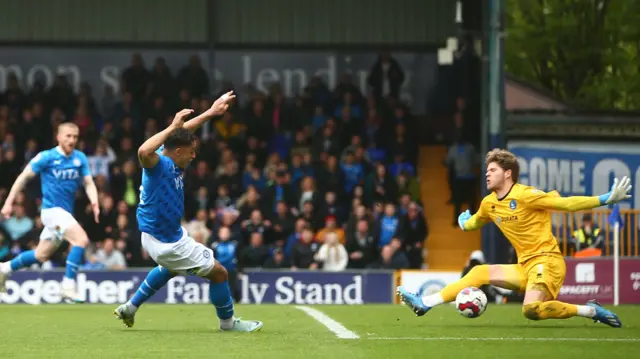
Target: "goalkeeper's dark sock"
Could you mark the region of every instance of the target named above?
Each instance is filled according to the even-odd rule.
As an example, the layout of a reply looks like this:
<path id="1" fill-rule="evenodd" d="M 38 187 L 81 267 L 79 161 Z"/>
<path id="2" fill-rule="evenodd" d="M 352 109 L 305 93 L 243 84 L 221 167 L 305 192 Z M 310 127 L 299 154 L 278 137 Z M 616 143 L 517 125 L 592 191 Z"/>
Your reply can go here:
<path id="1" fill-rule="evenodd" d="M 438 293 L 424 297 L 422 300 L 425 305 L 430 307 L 449 302 L 454 301 L 459 292 L 465 288 L 472 287 L 480 288 L 482 285 L 489 284 L 490 277 L 489 276 L 489 265 L 477 265 L 470 270 L 464 277 L 457 281 L 448 285 Z"/>
<path id="2" fill-rule="evenodd" d="M 522 310 L 525 317 L 531 320 L 560 319 L 564 319 L 576 316 L 591 318 L 595 315 L 595 309 L 589 306 L 575 305 L 557 301 L 549 301 L 545 302 L 535 301 L 537 302 L 530 303 L 523 306 Z"/>

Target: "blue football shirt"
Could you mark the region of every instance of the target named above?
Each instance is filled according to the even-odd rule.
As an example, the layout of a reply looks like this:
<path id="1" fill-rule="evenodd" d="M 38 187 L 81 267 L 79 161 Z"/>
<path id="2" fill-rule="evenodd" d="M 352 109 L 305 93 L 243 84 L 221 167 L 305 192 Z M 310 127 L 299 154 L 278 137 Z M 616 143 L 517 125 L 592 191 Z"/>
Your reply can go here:
<path id="1" fill-rule="evenodd" d="M 163 146 L 155 152 L 159 155 L 159 162 L 152 168 L 143 168 L 139 204 L 137 210 L 137 219 L 140 231 L 151 235 L 158 240 L 165 243 L 172 243 L 178 241 L 182 236 L 181 220 L 184 214 L 184 184 L 183 180 L 184 170 L 175 165 L 172 159 L 162 154 Z"/>
<path id="2" fill-rule="evenodd" d="M 36 155 L 30 162 L 31 169 L 41 177 L 41 186 L 43 197 L 42 209 L 59 207 L 73 214 L 76 190 L 83 185 L 83 178 L 91 174 L 86 155 L 78 150 L 74 150 L 71 154 L 67 155 L 58 147 L 43 151 Z"/>

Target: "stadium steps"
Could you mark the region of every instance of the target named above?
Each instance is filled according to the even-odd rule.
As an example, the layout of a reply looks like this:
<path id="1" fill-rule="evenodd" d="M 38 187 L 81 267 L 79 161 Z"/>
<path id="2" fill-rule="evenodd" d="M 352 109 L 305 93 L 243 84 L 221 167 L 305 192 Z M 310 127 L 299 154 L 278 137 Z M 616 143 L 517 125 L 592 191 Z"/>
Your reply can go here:
<path id="1" fill-rule="evenodd" d="M 462 269 L 472 251 L 480 248 L 481 244 L 480 231 L 464 232 L 457 227 L 452 227 L 453 211 L 453 205 L 447 203 L 450 194 L 447 175 L 447 169 L 443 164 L 446 154 L 446 146 L 421 146 L 419 156 L 418 171 L 420 178 L 421 194 L 425 210 L 425 214 L 429 227 L 429 234 L 426 247 L 428 251 L 425 260 L 429 270 L 458 271 Z"/>

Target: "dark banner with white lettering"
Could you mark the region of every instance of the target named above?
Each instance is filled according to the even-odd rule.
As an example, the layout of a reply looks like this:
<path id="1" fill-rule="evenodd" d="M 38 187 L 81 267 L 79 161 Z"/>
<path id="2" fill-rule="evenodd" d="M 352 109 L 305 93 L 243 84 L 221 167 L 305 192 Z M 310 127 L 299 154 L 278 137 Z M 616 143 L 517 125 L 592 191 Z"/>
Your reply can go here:
<path id="1" fill-rule="evenodd" d="M 247 272 L 238 283 L 238 288 L 241 292 L 241 302 L 257 304 L 265 303 L 288 304 L 341 304 L 392 303 L 393 295 L 393 272 L 343 272 L 337 273 L 300 271 L 290 272 Z M 146 276 L 147 270 L 127 270 L 129 271 L 106 272 L 99 271 L 79 273 L 77 280 L 79 296 L 89 303 L 110 304 L 124 303 L 129 299 Z M 49 272 L 21 271 L 12 274 L 6 285 L 8 293 L 0 293 L 0 303 L 5 304 L 25 303 L 30 304 L 52 304 L 61 303 L 60 290 L 63 272 L 57 271 Z M 185 304 L 209 303 L 208 293 L 209 283 L 201 278 L 180 276 L 172 279 L 148 301 L 152 303 Z"/>
<path id="2" fill-rule="evenodd" d="M 88 49 L 30 48 L 0 48 L 0 92 L 5 91 L 8 73 L 15 73 L 24 89 L 29 89 L 37 80 L 49 87 L 57 74 L 65 74 L 76 92 L 82 82 L 88 82 L 92 87 L 94 96 L 99 99 L 103 96 L 105 86 L 111 87 L 115 93 L 119 93 L 119 80 L 122 73 L 130 64 L 133 53 L 140 53 L 147 68 L 151 69 L 156 58 L 163 57 L 174 75 L 188 62 L 189 56 L 196 54 L 201 58 L 201 63 L 218 85 L 223 80 L 231 81 L 243 99 L 243 85 L 251 83 L 265 93 L 273 83 L 280 83 L 287 97 L 297 96 L 314 75 L 322 76 L 330 89 L 335 88 L 344 72 L 351 72 L 354 84 L 364 93 L 368 93 L 367 76 L 377 58 L 377 53 L 359 53 L 320 51 L 222 51 L 210 52 L 203 49 L 168 50 L 123 49 L 111 48 Z M 397 60 L 405 73 L 405 82 L 401 91 L 402 100 L 410 104 L 416 112 L 425 113 L 428 99 L 432 93 L 437 80 L 438 65 L 436 53 L 394 53 L 393 57 Z"/>
<path id="3" fill-rule="evenodd" d="M 260 272 L 248 272 L 240 283 L 242 296 L 240 302 L 245 303 L 308 304 L 354 304 L 377 303 L 393 303 L 393 289 L 394 279 L 393 272 L 344 272 L 332 273 L 311 271 L 297 272 Z"/>

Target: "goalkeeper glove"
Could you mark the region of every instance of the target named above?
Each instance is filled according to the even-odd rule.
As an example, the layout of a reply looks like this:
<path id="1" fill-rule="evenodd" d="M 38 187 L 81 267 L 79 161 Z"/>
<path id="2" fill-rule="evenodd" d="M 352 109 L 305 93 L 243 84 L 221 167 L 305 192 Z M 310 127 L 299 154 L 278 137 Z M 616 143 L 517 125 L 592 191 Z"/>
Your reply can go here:
<path id="1" fill-rule="evenodd" d="M 632 197 L 629 193 L 631 191 L 632 187 L 630 179 L 625 175 L 622 180 L 614 179 L 614 182 L 610 192 L 599 196 L 600 205 L 608 205 L 617 203 Z"/>
<path id="2" fill-rule="evenodd" d="M 461 229 L 464 231 L 465 229 L 464 225 L 471 217 L 472 216 L 469 210 L 466 210 L 466 211 L 460 214 L 458 218 L 458 223 Z"/>

